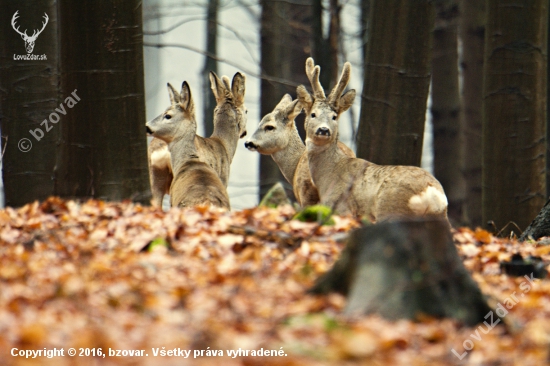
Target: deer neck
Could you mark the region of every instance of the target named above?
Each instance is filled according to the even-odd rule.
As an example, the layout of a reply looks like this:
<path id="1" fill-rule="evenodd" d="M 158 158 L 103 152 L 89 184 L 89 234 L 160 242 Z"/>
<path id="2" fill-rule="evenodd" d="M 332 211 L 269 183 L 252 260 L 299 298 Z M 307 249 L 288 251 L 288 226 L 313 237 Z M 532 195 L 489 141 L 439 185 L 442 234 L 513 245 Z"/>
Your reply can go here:
<path id="1" fill-rule="evenodd" d="M 184 164 L 190 160 L 195 159 L 199 159 L 198 155 L 197 150 L 194 143 L 195 137 L 195 131 L 185 131 L 172 140 L 168 145 L 171 157 L 172 170 L 175 176 Z"/>
<path id="2" fill-rule="evenodd" d="M 338 139 L 329 144 L 324 146 L 318 146 L 309 141 L 306 144 L 310 172 L 313 182 L 321 194 L 324 190 L 324 188 L 332 185 L 335 171 L 347 157 L 338 146 Z"/>
<path id="3" fill-rule="evenodd" d="M 230 161 L 231 162 L 236 150 L 239 137 L 239 129 L 236 122 L 237 114 L 234 109 L 228 102 L 216 109 L 213 123 L 214 127 L 212 137 L 218 138 L 224 146 L 228 154 Z"/>
<path id="4" fill-rule="evenodd" d="M 293 122 L 290 122 L 294 125 L 290 134 L 288 143 L 285 148 L 278 151 L 271 155 L 273 159 L 276 163 L 284 176 L 290 184 L 293 184 L 295 172 L 301 157 L 305 151 L 306 148 L 300 137 L 298 132 Z"/>

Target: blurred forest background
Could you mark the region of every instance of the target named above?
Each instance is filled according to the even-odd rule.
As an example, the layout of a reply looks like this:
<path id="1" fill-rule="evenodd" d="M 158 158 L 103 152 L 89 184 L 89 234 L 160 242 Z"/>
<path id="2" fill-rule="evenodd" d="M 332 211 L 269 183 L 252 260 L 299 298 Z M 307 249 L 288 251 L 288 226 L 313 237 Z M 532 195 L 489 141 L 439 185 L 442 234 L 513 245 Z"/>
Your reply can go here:
<path id="1" fill-rule="evenodd" d="M 379 164 L 422 165 L 432 170 L 444 187 L 449 199 L 449 215 L 454 225 L 487 226 L 505 235 L 523 230 L 541 209 L 548 197 L 547 99 L 548 0 L 382 0 L 119 0 L 73 2 L 0 0 L 0 126 L 2 134 L 2 169 L 6 205 L 17 206 L 54 195 L 70 198 L 130 199 L 147 203 L 150 195 L 146 158 L 145 121 L 163 111 L 167 104 L 166 81 L 178 86 L 187 79 L 200 105 L 198 123 L 204 122 L 202 134 L 210 136 L 213 102 L 207 75 L 210 70 L 231 76 L 238 70 L 247 74 L 248 134 L 253 132 L 262 116 L 271 111 L 285 92 L 295 97 L 296 85 L 308 84 L 304 69 L 305 59 L 311 55 L 322 68 L 321 81 L 326 90 L 333 86 L 344 61 L 352 61 L 353 79 L 349 86 L 359 91 L 354 108 L 340 119 L 343 129 L 341 140 L 357 151 L 357 156 Z M 276 181 L 286 182 L 271 158 L 246 151 L 241 141 L 232 165 L 228 191 L 234 209 L 252 206 Z M 47 54 L 47 61 L 15 61 L 13 54 L 25 54 L 22 40 L 12 28 L 10 19 L 19 9 L 21 29 L 38 29 L 46 12 L 50 22 L 36 41 L 35 54 Z M 76 88 L 81 99 L 40 141 L 32 140 L 28 131 L 36 128 Z M 28 153 L 18 150 L 17 141 L 30 137 L 34 147 Z M 298 118 L 298 127 L 303 132 L 303 119 Z"/>

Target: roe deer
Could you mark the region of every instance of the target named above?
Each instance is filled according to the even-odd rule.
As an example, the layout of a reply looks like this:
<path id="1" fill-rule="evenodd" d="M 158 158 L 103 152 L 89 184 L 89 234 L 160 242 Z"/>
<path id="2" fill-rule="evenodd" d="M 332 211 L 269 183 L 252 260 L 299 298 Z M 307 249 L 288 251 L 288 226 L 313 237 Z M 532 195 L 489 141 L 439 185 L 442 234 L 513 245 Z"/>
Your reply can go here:
<path id="1" fill-rule="evenodd" d="M 210 72 L 211 87 L 217 103 L 214 113 L 214 132 L 208 139 L 196 135 L 195 144 L 200 159 L 210 165 L 219 176 L 223 184 L 227 187 L 230 170 L 230 165 L 236 151 L 238 140 L 246 135 L 246 108 L 244 104 L 245 88 L 245 75 L 238 72 L 234 75 L 231 85 L 228 77 L 224 76 L 220 79 L 214 72 Z M 168 188 L 173 178 L 168 149 L 165 143 L 154 138 L 149 145 L 149 167 L 153 206 L 161 207 L 163 196 L 168 193 Z"/>
<path id="2" fill-rule="evenodd" d="M 337 146 L 338 130 L 338 119 L 341 113 L 350 108 L 355 98 L 355 89 L 342 94 L 350 79 L 351 65 L 346 62 L 338 82 L 327 98 L 319 81 L 320 67 L 315 65 L 312 57 L 306 60 L 306 72 L 314 92 L 312 96 L 302 84 L 297 89 L 298 98 L 306 112 L 306 145 L 310 170 L 312 179 L 319 192 L 321 203 L 335 208 L 337 213 L 364 216 L 374 222 L 379 222 L 387 219 L 412 216 L 428 216 L 441 218 L 447 221 L 447 199 L 441 185 L 433 176 L 423 169 L 412 166 L 387 166 L 377 165 L 362 159 L 347 157 Z"/>
<path id="3" fill-rule="evenodd" d="M 303 207 L 319 203 L 319 194 L 311 180 L 305 145 L 299 135 L 294 122 L 295 117 L 301 113 L 302 107 L 289 94 L 285 94 L 272 112 L 263 117 L 257 129 L 249 140 L 245 143 L 245 147 L 252 151 L 257 151 L 261 154 L 270 155 L 276 163 L 287 180 L 293 187 L 294 194 L 299 204 Z M 338 147 L 348 156 L 355 157 L 354 152 L 344 144 L 340 142 Z"/>
<path id="4" fill-rule="evenodd" d="M 146 123 L 147 132 L 166 143 L 170 153 L 174 177 L 170 187 L 171 206 L 189 207 L 201 204 L 208 204 L 219 207 L 230 209 L 229 199 L 225 187 L 216 172 L 206 163 L 199 159 L 195 145 L 196 131 L 195 109 L 189 86 L 184 80 L 180 94 L 171 85 L 167 84 L 171 102 L 170 106 L 161 115 Z"/>

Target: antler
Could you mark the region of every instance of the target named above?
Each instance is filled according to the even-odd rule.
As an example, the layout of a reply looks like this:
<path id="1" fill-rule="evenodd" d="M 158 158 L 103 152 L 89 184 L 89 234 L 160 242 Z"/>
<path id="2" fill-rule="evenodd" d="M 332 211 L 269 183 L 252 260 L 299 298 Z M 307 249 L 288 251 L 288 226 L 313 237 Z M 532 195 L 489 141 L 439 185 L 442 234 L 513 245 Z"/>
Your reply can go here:
<path id="1" fill-rule="evenodd" d="M 30 37 L 29 38 L 34 40 L 35 39 L 40 35 L 45 28 L 48 22 L 49 18 L 47 14 L 45 12 L 44 16 L 45 20 L 46 21 L 41 24 L 43 25 L 41 30 L 40 31 L 34 30 L 33 35 Z"/>
<path id="2" fill-rule="evenodd" d="M 312 87 L 314 94 L 315 99 L 325 99 L 326 97 L 322 86 L 319 81 L 320 71 L 320 66 L 315 66 L 313 58 L 309 57 L 306 61 L 306 74 L 309 80 Z"/>
<path id="3" fill-rule="evenodd" d="M 26 29 L 24 33 L 23 34 L 20 30 L 19 32 L 19 27 L 16 28 L 16 20 L 19 16 L 18 15 L 18 9 L 14 14 L 12 18 L 11 24 L 14 30 L 22 36 L 26 38 L 28 38 L 28 36 L 26 33 Z"/>
<path id="4" fill-rule="evenodd" d="M 338 82 L 329 95 L 328 99 L 328 103 L 333 105 L 337 107 L 339 102 L 339 100 L 342 95 L 342 93 L 348 84 L 350 79 L 351 71 L 351 64 L 348 62 L 346 62 L 343 67 L 342 73 Z"/>

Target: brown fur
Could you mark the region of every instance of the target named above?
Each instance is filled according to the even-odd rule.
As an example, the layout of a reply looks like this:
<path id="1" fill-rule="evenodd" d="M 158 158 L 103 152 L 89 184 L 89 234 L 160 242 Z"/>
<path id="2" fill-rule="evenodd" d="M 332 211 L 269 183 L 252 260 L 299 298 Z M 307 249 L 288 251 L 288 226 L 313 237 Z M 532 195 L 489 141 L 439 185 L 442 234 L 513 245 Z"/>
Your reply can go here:
<path id="1" fill-rule="evenodd" d="M 288 182 L 292 184 L 295 198 L 302 207 L 319 203 L 319 194 L 311 179 L 306 150 L 296 128 L 294 119 L 301 111 L 301 106 L 297 105 L 297 101 L 293 101 L 290 95 L 286 94 L 272 112 L 263 117 L 256 131 L 245 145 L 249 150 L 256 151 L 262 154 L 271 155 Z M 339 148 L 348 156 L 355 157 L 354 151 L 339 141 Z M 272 128 L 266 131 L 266 127 Z"/>
<path id="2" fill-rule="evenodd" d="M 217 175 L 206 163 L 197 160 L 186 161 L 179 169 L 173 182 L 170 191 L 171 207 L 192 207 L 198 205 L 210 205 L 230 209 L 230 202 L 225 188 Z"/>
<path id="3" fill-rule="evenodd" d="M 167 108 L 165 112 L 146 124 L 148 130 L 155 137 L 165 142 L 170 152 L 171 164 L 175 173 L 170 188 L 171 202 L 172 206 L 187 207 L 198 205 L 208 204 L 223 208 L 230 209 L 229 199 L 225 187 L 218 175 L 207 163 L 200 161 L 195 144 L 196 138 L 196 127 L 194 104 L 188 84 L 184 81 L 181 93 L 177 93 L 169 83 L 168 88 L 171 101 L 171 106 Z M 159 147 L 155 142 L 154 147 Z"/>
<path id="4" fill-rule="evenodd" d="M 341 95 L 349 81 L 351 70 L 350 63 L 345 63 L 340 80 L 326 99 L 319 81 L 320 67 L 314 65 L 311 57 L 306 63 L 306 72 L 316 96 L 309 94 L 303 85 L 297 88 L 298 97 L 306 112 L 307 153 L 309 167 L 312 179 L 319 192 L 321 203 L 335 208 L 338 213 L 365 217 L 375 222 L 393 218 L 415 216 L 430 216 L 447 220 L 447 200 L 440 184 L 433 176 L 421 168 L 408 166 L 380 166 L 361 159 L 345 156 L 338 144 L 338 119 L 341 114 L 352 106 L 356 91 L 351 90 Z"/>
<path id="5" fill-rule="evenodd" d="M 220 79 L 214 72 L 210 73 L 211 88 L 217 102 L 214 114 L 214 131 L 211 137 L 206 138 L 196 135 L 195 144 L 199 158 L 210 166 L 217 173 L 225 187 L 227 187 L 230 171 L 230 166 L 237 147 L 238 139 L 246 133 L 246 109 L 244 105 L 245 85 L 245 76 L 239 72 L 235 74 L 231 83 L 225 75 Z M 166 143 L 154 137 L 149 146 L 149 165 L 152 194 L 152 205 L 160 207 L 164 194 L 168 194 L 173 175 L 170 164 L 156 164 L 150 160 L 155 149 L 166 148 Z"/>

